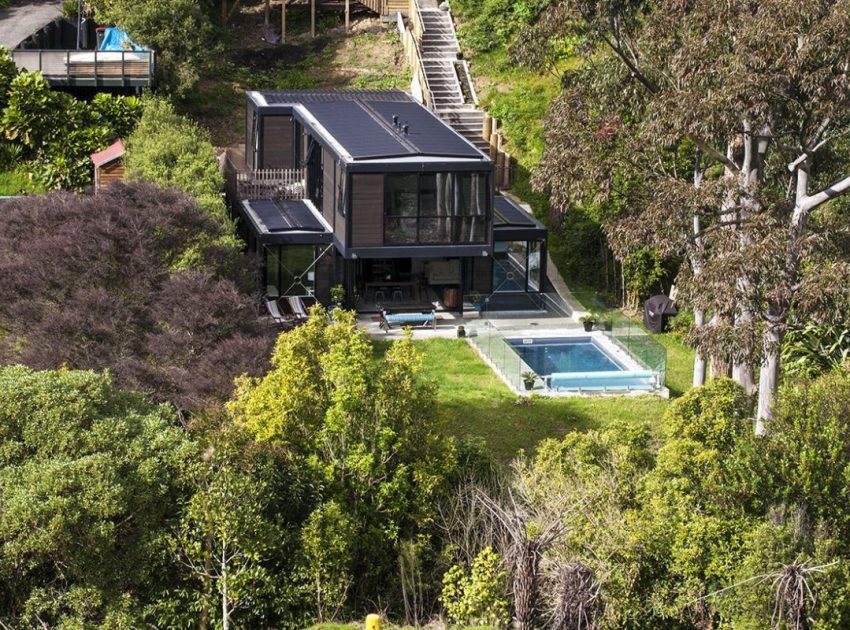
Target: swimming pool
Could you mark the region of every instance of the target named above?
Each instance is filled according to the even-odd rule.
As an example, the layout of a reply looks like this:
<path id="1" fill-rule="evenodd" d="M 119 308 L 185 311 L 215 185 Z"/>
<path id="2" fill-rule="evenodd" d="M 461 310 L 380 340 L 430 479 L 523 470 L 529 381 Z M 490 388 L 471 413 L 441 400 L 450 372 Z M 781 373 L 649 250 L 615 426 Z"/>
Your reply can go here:
<path id="1" fill-rule="evenodd" d="M 548 390 L 647 390 L 656 389 L 659 376 L 652 371 L 644 370 L 632 360 L 626 360 L 615 356 L 616 348 L 609 350 L 603 345 L 607 340 L 588 336 L 515 338 L 506 340 L 524 363 L 536 373 Z"/>
<path id="2" fill-rule="evenodd" d="M 507 339 L 514 350 L 531 369 L 541 377 L 558 372 L 590 372 L 621 371 L 627 369 L 622 363 L 608 353 L 591 336 L 585 337 L 537 338 Z"/>

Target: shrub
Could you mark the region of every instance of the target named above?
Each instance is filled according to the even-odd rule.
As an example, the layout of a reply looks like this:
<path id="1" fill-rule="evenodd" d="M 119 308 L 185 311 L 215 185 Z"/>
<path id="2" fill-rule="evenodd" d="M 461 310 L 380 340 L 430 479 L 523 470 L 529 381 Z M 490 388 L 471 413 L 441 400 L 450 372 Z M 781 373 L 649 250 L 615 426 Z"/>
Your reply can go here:
<path id="1" fill-rule="evenodd" d="M 230 394 L 235 376 L 247 372 L 259 375 L 265 368 L 269 342 L 258 323 L 253 297 L 245 289 L 254 283 L 243 257 L 234 257 L 216 242 L 225 230 L 197 208 L 192 200 L 179 192 L 138 184 L 115 184 L 95 197 L 60 193 L 7 202 L 0 217 L 0 292 L 16 298 L 0 302 L 0 328 L 7 334 L 0 338 L 0 358 L 42 369 L 66 366 L 81 369 L 111 370 L 121 387 L 144 392 L 186 411 L 198 410 Z"/>
<path id="2" fill-rule="evenodd" d="M 507 582 L 508 577 L 499 555 L 490 547 L 486 547 L 476 557 L 468 572 L 458 565 L 454 566 L 443 576 L 443 589 L 441 599 L 449 619 L 457 623 L 481 626 L 506 627 L 510 618 Z"/>
<path id="3" fill-rule="evenodd" d="M 25 72 L 14 77 L 9 84 L 6 107 L 0 120 L 0 130 L 13 146 L 18 147 L 16 159 L 28 160 L 36 180 L 47 189 L 81 189 L 91 181 L 92 166 L 89 156 L 92 152 L 102 149 L 117 137 L 129 133 L 135 125 L 140 113 L 139 102 L 136 98 L 99 94 L 90 105 L 65 93 L 53 91 L 40 73 Z"/>
<path id="4" fill-rule="evenodd" d="M 175 187 L 187 193 L 196 199 L 199 207 L 223 225 L 230 226 L 230 222 L 220 193 L 224 183 L 216 158 L 215 151 L 208 134 L 189 119 L 176 113 L 172 105 L 162 98 L 151 98 L 145 102 L 141 118 L 134 132 L 128 139 L 125 164 L 129 178 L 145 180 L 163 187 Z"/>
<path id="5" fill-rule="evenodd" d="M 170 410 L 117 390 L 109 374 L 68 370 L 37 372 L 22 366 L 0 367 L 0 461 L 0 531 L 0 617 L 9 627 L 140 628 L 139 609 L 170 582 L 172 569 L 168 566 L 166 540 L 178 517 L 180 504 L 188 493 L 187 465 L 194 456 L 194 447 L 175 425 L 176 419 Z"/>

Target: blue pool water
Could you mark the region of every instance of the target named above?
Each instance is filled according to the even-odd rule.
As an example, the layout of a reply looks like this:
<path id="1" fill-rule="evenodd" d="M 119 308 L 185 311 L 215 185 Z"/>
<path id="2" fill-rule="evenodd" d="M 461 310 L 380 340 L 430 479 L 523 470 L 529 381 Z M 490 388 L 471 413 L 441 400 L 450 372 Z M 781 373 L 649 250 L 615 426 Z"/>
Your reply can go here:
<path id="1" fill-rule="evenodd" d="M 553 338 L 511 339 L 507 340 L 525 363 L 541 377 L 555 373 L 574 372 L 599 372 L 622 371 L 627 369 L 602 349 L 589 337 L 570 337 L 568 338 Z"/>

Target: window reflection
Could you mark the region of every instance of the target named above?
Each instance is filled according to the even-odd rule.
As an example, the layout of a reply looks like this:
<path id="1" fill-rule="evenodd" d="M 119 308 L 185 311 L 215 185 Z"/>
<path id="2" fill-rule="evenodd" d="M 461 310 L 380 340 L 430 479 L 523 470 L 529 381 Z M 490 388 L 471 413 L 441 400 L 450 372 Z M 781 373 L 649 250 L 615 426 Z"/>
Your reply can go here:
<path id="1" fill-rule="evenodd" d="M 488 175 L 484 173 L 427 173 L 423 174 L 388 174 L 385 179 L 385 242 L 389 244 L 462 244 L 483 243 L 487 241 L 490 216 Z M 415 219 L 411 224 L 408 218 Z"/>

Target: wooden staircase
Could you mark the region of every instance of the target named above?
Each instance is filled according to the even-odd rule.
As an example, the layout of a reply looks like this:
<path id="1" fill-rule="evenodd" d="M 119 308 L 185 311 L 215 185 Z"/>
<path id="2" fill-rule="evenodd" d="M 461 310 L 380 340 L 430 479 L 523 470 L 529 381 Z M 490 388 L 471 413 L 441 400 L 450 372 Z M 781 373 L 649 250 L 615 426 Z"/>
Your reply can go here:
<path id="1" fill-rule="evenodd" d="M 465 62 L 460 59 L 461 52 L 451 13 L 435 8 L 422 8 L 417 5 L 417 11 L 422 24 L 420 45 L 423 67 L 431 97 L 430 102 L 436 114 L 444 120 L 485 154 L 489 153 L 489 144 L 483 137 L 485 113 L 478 109 L 470 78 L 461 74 L 466 72 Z M 469 81 L 471 94 L 465 92 L 461 84 L 461 77 Z"/>

